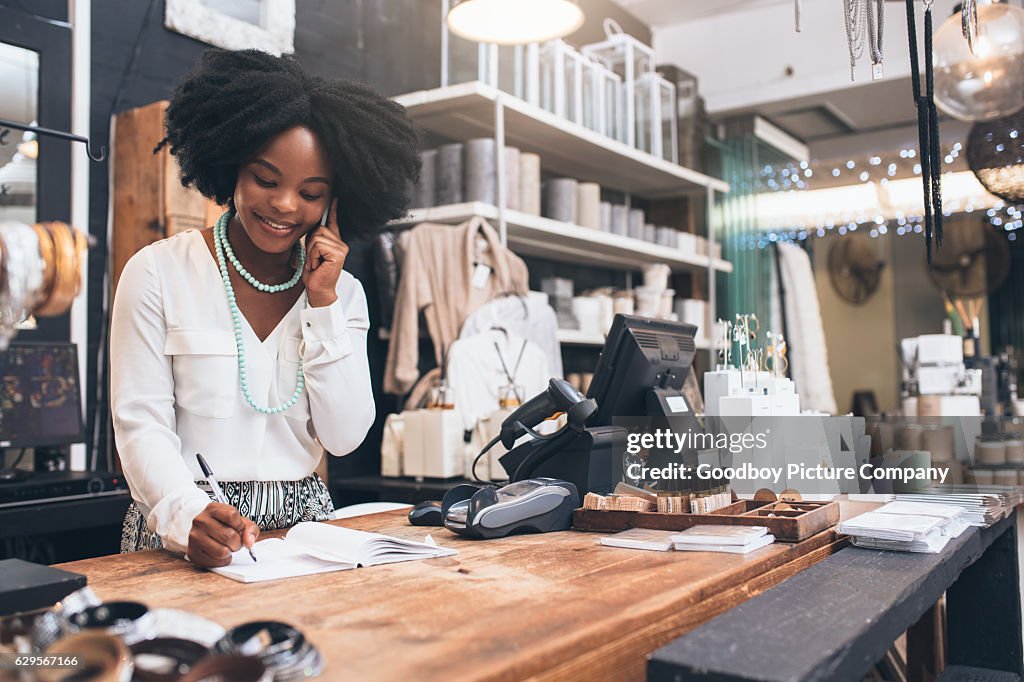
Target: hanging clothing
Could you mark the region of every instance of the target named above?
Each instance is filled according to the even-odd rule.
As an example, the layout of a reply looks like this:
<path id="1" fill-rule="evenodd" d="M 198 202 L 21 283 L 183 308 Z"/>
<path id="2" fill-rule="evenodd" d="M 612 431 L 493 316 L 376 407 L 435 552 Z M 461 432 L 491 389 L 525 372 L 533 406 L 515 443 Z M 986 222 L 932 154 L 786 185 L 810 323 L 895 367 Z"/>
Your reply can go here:
<path id="1" fill-rule="evenodd" d="M 403 235 L 402 246 L 405 253 L 391 327 L 391 335 L 384 375 L 384 391 L 403 395 L 413 387 L 419 377 L 418 363 L 419 317 L 422 311 L 435 351 L 435 360 L 440 366 L 443 353 L 458 337 L 466 318 L 484 304 L 497 297 L 513 294 L 524 295 L 528 292 L 528 271 L 524 262 L 500 243 L 498 233 L 482 218 L 476 217 L 458 226 L 423 223 Z"/>
<path id="2" fill-rule="evenodd" d="M 467 338 L 497 326 L 502 327 L 510 334 L 526 338 L 538 346 L 545 354 L 552 377 L 563 377 L 563 370 L 560 345 L 557 333 L 558 329 L 556 313 L 550 305 L 546 293 L 536 296 L 531 294 L 525 297 L 503 297 L 490 301 L 468 317 L 460 332 L 460 339 Z"/>
<path id="3" fill-rule="evenodd" d="M 462 416 L 465 431 L 472 430 L 478 419 L 500 409 L 499 396 L 501 388 L 510 384 L 509 375 L 513 376 L 514 384 L 523 388 L 519 402 L 524 402 L 546 389 L 550 378 L 547 357 L 538 345 L 522 337 L 494 329 L 469 337 L 456 340 L 449 349 L 448 364 L 448 382 L 454 390 L 456 411 Z"/>
<path id="4" fill-rule="evenodd" d="M 828 361 L 827 349 L 814 276 L 808 255 L 801 247 L 782 243 L 778 247 L 778 256 L 785 299 L 783 303 L 785 318 L 790 372 L 803 408 L 833 414 L 837 411 Z"/>
<path id="5" fill-rule="evenodd" d="M 233 323 L 220 271 L 200 231 L 189 230 L 143 248 L 126 263 L 114 300 L 110 332 L 111 368 L 111 410 L 117 448 L 130 490 L 151 531 L 161 537 L 164 548 L 184 553 L 193 520 L 211 500 L 195 483 L 203 477 L 194 455 L 201 453 L 223 483 L 235 481 L 299 481 L 314 472 L 326 449 L 334 455 L 346 455 L 361 443 L 376 417 L 366 347 L 368 320 L 366 297 L 359 281 L 343 270 L 337 284 L 338 301 L 326 307 L 306 308 L 304 294 L 262 342 L 243 318 L 242 331 L 249 391 L 259 405 L 280 405 L 291 397 L 301 360 L 306 388 L 295 406 L 274 416 L 255 411 L 241 394 Z"/>

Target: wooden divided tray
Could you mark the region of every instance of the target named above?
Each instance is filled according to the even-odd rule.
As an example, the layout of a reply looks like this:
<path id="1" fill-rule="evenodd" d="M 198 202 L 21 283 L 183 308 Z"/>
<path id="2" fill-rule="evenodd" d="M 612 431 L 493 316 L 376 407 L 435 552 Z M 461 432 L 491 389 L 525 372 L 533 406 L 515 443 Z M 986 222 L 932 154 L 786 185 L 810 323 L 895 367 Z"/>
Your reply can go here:
<path id="1" fill-rule="evenodd" d="M 780 502 L 741 500 L 709 514 L 675 514 L 654 512 L 608 511 L 581 509 L 574 510 L 573 527 L 578 530 L 602 532 L 616 532 L 638 527 L 665 530 L 682 530 L 701 524 L 753 526 L 766 526 L 778 541 L 798 542 L 838 524 L 840 516 L 839 504 L 835 502 Z"/>

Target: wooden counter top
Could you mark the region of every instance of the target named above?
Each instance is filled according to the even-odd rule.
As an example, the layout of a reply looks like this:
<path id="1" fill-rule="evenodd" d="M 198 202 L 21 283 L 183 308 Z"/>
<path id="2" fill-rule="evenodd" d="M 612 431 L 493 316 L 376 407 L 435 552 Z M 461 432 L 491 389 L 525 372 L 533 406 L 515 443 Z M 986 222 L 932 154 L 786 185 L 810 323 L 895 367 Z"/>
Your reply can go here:
<path id="1" fill-rule="evenodd" d="M 67 563 L 60 567 L 88 575 L 88 583 L 102 600 L 139 600 L 150 606 L 185 609 L 229 627 L 257 619 L 286 620 L 301 629 L 324 653 L 328 664 L 322 679 L 394 680 L 427 679 L 464 680 L 519 680 L 534 676 L 546 679 L 644 679 L 647 654 L 689 630 L 834 553 L 844 544 L 831 529 L 796 545 L 775 544 L 746 556 L 687 552 L 653 552 L 603 547 L 596 543 L 599 535 L 571 531 L 484 541 L 462 539 L 443 529 L 411 527 L 399 511 L 334 521 L 339 525 L 420 540 L 428 530 L 440 545 L 457 549 L 458 556 L 359 569 L 246 585 L 197 568 L 160 550 Z"/>

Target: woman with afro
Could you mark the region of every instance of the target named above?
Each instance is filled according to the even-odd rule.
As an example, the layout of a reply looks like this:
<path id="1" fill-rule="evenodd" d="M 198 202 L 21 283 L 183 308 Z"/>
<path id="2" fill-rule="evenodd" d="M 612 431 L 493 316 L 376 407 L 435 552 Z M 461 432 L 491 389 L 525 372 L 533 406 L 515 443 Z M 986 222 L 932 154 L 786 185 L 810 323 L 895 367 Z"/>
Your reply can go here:
<path id="1" fill-rule="evenodd" d="M 121 551 L 164 547 L 204 566 L 224 566 L 241 546 L 251 547 L 262 529 L 286 528 L 298 522 L 328 519 L 334 510 L 326 485 L 314 472 L 325 451 L 344 456 L 360 445 L 375 417 L 366 350 L 367 302 L 361 283 L 342 269 L 348 252 L 347 239 L 364 237 L 405 212 L 408 189 L 418 176 L 417 134 L 402 108 L 361 84 L 312 77 L 291 57 L 275 57 L 263 52 L 210 50 L 178 86 L 166 111 L 166 144 L 181 166 L 182 182 L 228 209 L 212 228 L 187 231 L 145 247 L 128 262 L 120 278 L 111 323 L 111 402 L 117 448 L 134 501 L 125 519 Z M 218 478 L 230 504 L 215 503 L 196 458 L 200 452 Z"/>

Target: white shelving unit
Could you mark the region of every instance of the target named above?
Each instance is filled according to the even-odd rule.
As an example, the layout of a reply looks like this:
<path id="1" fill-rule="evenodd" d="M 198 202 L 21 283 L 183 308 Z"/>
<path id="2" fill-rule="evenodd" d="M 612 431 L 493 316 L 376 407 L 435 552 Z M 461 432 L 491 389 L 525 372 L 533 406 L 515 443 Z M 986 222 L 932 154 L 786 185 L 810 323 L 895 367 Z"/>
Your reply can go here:
<path id="1" fill-rule="evenodd" d="M 399 95 L 395 99 L 421 128 L 445 138 L 462 142 L 482 136 L 496 139 L 497 204 L 467 203 L 414 210 L 396 225 L 424 222 L 459 223 L 476 215 L 496 222 L 501 240 L 519 254 L 614 268 L 635 269 L 652 262 L 665 262 L 675 271 L 706 272 L 709 317 L 716 311 L 716 274 L 734 269 L 729 262 L 507 209 L 505 193 L 505 144 L 540 155 L 543 170 L 595 183 L 625 193 L 627 203 L 634 197 L 656 199 L 703 194 L 706 198 L 708 220 L 713 214 L 715 192 L 729 192 L 728 183 L 662 159 L 602 135 L 481 82 L 475 81 Z M 602 345 L 595 337 L 584 338 L 566 333 L 563 344 Z M 708 253 L 714 253 L 714 230 L 707 229 Z"/>
<path id="2" fill-rule="evenodd" d="M 507 243 L 516 253 L 557 260 L 587 264 L 599 264 L 607 267 L 637 269 L 650 262 L 664 262 L 676 271 L 697 271 L 711 267 L 720 272 L 732 272 L 732 264 L 726 261 L 658 245 L 649 242 L 510 210 L 505 210 Z M 459 223 L 476 216 L 495 221 L 500 213 L 498 207 L 486 203 L 470 202 L 423 209 L 412 210 L 406 218 L 392 223 L 397 226 L 417 224 L 422 222 Z"/>
<path id="3" fill-rule="evenodd" d="M 558 329 L 558 339 L 560 343 L 567 345 L 598 347 L 603 347 L 606 337 L 602 334 L 594 334 L 583 332 L 578 330 Z M 711 349 L 710 343 L 705 339 L 698 339 L 695 345 L 700 350 L 707 350 Z"/>
<path id="4" fill-rule="evenodd" d="M 593 182 L 644 198 L 664 198 L 707 189 L 728 193 L 729 187 L 725 182 L 659 158 L 607 137 L 478 81 L 474 81 L 431 90 L 413 92 L 394 98 L 421 127 L 433 133 L 458 141 L 503 135 L 505 143 L 542 156 L 543 169 L 585 181 Z M 496 108 L 503 110 L 503 125 L 497 121 Z"/>

